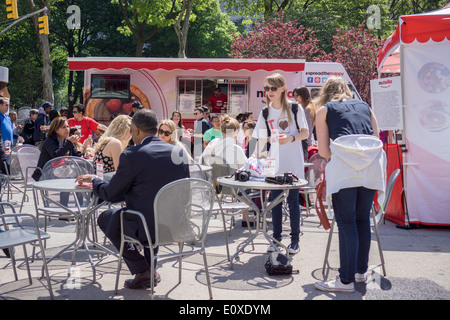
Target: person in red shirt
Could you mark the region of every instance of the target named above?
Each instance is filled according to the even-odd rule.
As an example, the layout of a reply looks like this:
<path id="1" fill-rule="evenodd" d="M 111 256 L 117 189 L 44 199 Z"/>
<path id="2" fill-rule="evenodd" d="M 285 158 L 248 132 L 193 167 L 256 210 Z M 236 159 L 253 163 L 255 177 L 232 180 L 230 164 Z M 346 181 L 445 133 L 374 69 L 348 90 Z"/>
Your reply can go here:
<path id="1" fill-rule="evenodd" d="M 226 112 L 227 96 L 226 94 L 222 93 L 220 88 L 216 88 L 214 91 L 214 94 L 210 96 L 208 103 L 209 105 L 212 109 L 212 113 L 224 113 Z"/>
<path id="2" fill-rule="evenodd" d="M 81 133 L 81 136 L 79 140 L 79 143 L 83 144 L 86 139 L 91 135 L 92 135 L 92 131 L 96 131 L 98 129 L 102 131 L 106 131 L 107 127 L 104 125 L 97 122 L 93 119 L 84 116 L 85 110 L 84 105 L 80 104 L 74 104 L 72 113 L 74 117 L 67 120 L 68 121 L 70 128 L 78 128 Z"/>

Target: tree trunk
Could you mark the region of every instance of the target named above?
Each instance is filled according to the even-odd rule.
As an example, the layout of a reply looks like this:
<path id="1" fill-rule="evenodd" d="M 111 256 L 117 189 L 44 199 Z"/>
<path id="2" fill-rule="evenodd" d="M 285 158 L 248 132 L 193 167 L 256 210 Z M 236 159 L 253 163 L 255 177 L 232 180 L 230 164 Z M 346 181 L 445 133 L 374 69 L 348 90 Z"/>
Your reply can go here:
<path id="1" fill-rule="evenodd" d="M 54 103 L 53 87 L 52 80 L 52 62 L 50 52 L 49 42 L 48 35 L 44 34 L 39 34 L 38 21 L 38 17 L 33 15 L 32 19 L 35 26 L 37 36 L 38 36 L 39 47 L 41 52 L 42 58 L 42 70 L 41 75 L 43 83 L 43 100 L 48 102 Z M 35 5 L 33 0 L 28 0 L 28 5 L 31 13 L 38 10 Z M 42 2 L 43 6 L 48 5 L 44 2 Z"/>
<path id="2" fill-rule="evenodd" d="M 194 0 L 183 0 L 183 5 L 180 13 L 178 18 L 174 24 L 174 28 L 178 38 L 179 45 L 178 58 L 186 58 L 186 48 L 187 36 L 190 25 L 189 22 L 191 12 Z M 180 28 L 182 20 L 184 25 Z"/>

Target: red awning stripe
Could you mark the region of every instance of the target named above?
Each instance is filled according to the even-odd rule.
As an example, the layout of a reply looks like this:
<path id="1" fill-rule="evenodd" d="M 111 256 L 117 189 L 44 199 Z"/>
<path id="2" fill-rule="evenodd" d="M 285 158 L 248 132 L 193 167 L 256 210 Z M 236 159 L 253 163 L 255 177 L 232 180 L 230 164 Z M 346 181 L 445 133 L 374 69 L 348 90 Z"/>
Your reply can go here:
<path id="1" fill-rule="evenodd" d="M 405 22 L 401 25 L 401 41 L 404 43 L 411 43 L 416 40 L 421 43 L 425 43 L 431 40 L 435 42 L 441 42 L 446 39 L 450 42 L 450 15 L 446 14 L 447 15 L 420 15 L 404 16 L 400 18 Z"/>
<path id="2" fill-rule="evenodd" d="M 173 59 L 135 58 L 126 58 L 122 59 L 112 58 L 69 58 L 69 71 L 77 71 L 95 68 L 101 70 L 110 69 L 121 69 L 128 68 L 134 70 L 146 69 L 149 70 L 156 70 L 161 69 L 170 71 L 178 69 L 181 70 L 197 70 L 201 71 L 212 70 L 219 71 L 226 70 L 237 71 L 241 70 L 256 71 L 260 70 L 267 71 L 274 71 L 278 70 L 295 72 L 304 70 L 305 64 L 304 60 L 280 60 L 276 61 L 272 60 L 256 59 L 254 60 L 250 59 L 246 60 L 242 59 Z"/>

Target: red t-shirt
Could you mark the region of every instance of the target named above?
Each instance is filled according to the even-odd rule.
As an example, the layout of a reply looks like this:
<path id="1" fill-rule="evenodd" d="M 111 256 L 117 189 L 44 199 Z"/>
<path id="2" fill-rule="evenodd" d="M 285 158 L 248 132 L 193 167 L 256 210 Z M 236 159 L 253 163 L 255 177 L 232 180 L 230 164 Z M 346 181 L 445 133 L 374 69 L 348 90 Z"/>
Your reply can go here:
<path id="1" fill-rule="evenodd" d="M 225 103 L 227 103 L 227 95 L 223 93 L 222 93 L 220 97 L 216 97 L 214 94 L 210 96 L 209 101 L 211 103 L 212 109 L 212 113 L 221 113 L 225 112 Z"/>
<path id="2" fill-rule="evenodd" d="M 96 131 L 99 124 L 94 120 L 90 118 L 86 117 L 83 117 L 81 121 L 79 121 L 74 118 L 72 118 L 68 119 L 69 127 L 71 128 L 76 127 L 81 132 L 81 136 L 79 142 L 82 144 L 92 133 L 92 131 Z"/>

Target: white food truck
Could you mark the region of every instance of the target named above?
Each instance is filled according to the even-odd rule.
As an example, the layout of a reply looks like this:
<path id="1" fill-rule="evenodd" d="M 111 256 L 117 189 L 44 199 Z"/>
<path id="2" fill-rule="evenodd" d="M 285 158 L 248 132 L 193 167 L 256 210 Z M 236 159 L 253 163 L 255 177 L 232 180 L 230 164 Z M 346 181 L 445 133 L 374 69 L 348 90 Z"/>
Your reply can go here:
<path id="1" fill-rule="evenodd" d="M 174 110 L 178 110 L 182 113 L 183 123 L 187 128 L 192 127 L 194 119 L 194 107 L 206 105 L 215 88 L 220 88 L 222 92 L 227 95 L 227 103 L 222 107 L 222 112 L 235 116 L 240 113 L 251 111 L 257 117 L 265 103 L 264 78 L 273 73 L 281 73 L 286 80 L 288 88 L 288 98 L 293 99 L 292 91 L 295 87 L 306 86 L 314 96 L 330 76 L 339 76 L 344 77 L 358 100 L 359 96 L 343 66 L 338 63 L 326 63 L 308 62 L 298 59 L 211 59 L 145 58 L 89 57 L 85 58 L 69 58 L 69 71 L 85 71 L 84 90 L 84 103 L 86 107 L 86 115 L 106 124 L 110 122 L 112 115 L 130 113 L 132 101 L 140 101 L 145 108 L 152 109 L 160 119 L 169 118 Z"/>

